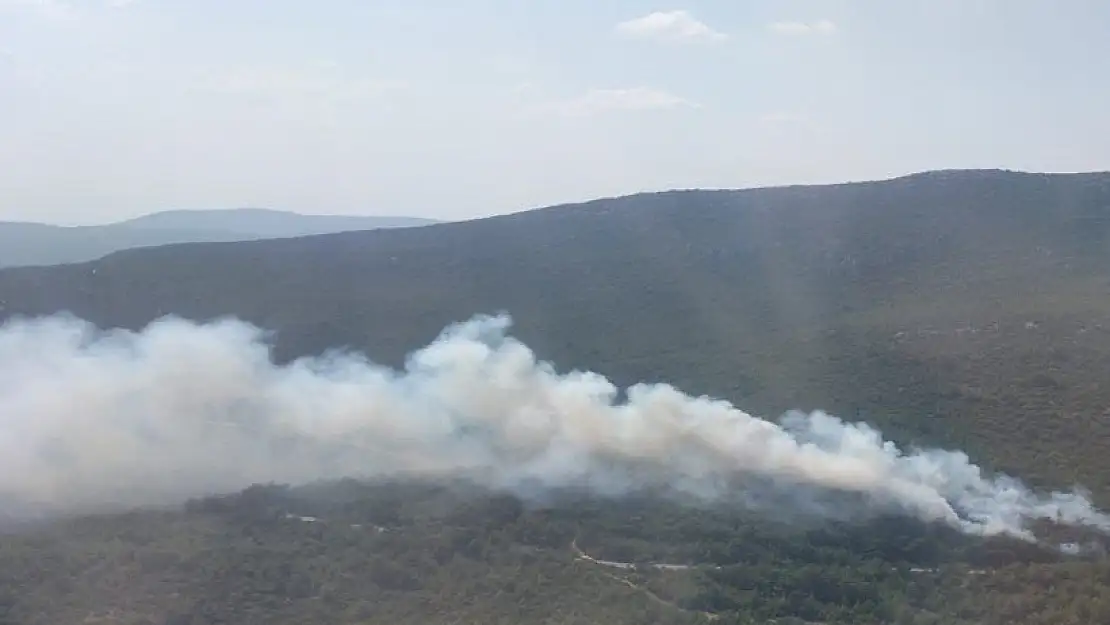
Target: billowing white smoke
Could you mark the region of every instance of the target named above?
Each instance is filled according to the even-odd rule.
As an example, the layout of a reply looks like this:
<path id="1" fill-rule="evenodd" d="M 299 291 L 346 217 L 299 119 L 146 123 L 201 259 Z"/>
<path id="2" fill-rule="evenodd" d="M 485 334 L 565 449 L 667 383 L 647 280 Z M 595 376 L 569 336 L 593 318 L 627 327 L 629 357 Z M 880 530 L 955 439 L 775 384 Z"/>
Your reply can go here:
<path id="1" fill-rule="evenodd" d="M 946 522 L 969 533 L 1029 535 L 1024 527 L 1033 518 L 1110 529 L 1110 521 L 1079 494 L 1037 495 L 1008 477 L 989 479 L 962 453 L 926 450 L 906 455 L 865 424 L 848 424 L 825 414 L 788 414 L 780 424 L 756 418 L 723 401 L 690 397 L 667 385 L 637 385 L 619 402 L 617 389 L 601 375 L 578 372 L 559 374 L 519 342 L 507 337 L 507 317 L 479 317 L 446 330 L 433 344 L 413 354 L 403 372 L 380 367 L 352 355 L 335 354 L 274 366 L 260 329 L 231 320 L 202 325 L 166 318 L 140 332 L 103 332 L 77 319 L 57 317 L 12 322 L 0 329 L 0 502 L 29 510 L 66 512 L 120 505 L 168 503 L 192 496 L 235 490 L 257 482 L 301 482 L 335 477 L 473 475 L 499 487 L 531 482 L 546 486 L 584 485 L 604 493 L 645 485 L 665 485 L 705 496 L 742 477 L 860 493 L 880 505 L 896 506 L 924 519 Z"/>

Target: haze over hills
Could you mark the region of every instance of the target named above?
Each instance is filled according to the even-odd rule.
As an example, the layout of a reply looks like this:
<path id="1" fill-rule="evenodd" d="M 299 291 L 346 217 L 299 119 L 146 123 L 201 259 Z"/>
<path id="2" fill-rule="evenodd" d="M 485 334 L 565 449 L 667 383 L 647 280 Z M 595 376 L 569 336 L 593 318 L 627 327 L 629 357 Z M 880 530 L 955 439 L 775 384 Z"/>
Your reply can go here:
<path id="1" fill-rule="evenodd" d="M 106 225 L 66 227 L 38 223 L 0 222 L 0 267 L 47 265 L 88 261 L 119 250 L 188 242 L 223 242 L 303 236 L 329 233 L 427 225 L 436 220 L 410 217 L 309 215 L 267 209 L 246 208 L 219 210 L 178 210 L 161 212 Z"/>
<path id="2" fill-rule="evenodd" d="M 224 231 L 247 234 L 257 238 L 281 238 L 340 232 L 419 226 L 438 222 L 432 219 L 413 217 L 333 215 L 312 215 L 258 208 L 242 208 L 219 210 L 180 210 L 159 212 L 124 221 L 118 224 L 135 228 L 158 230 L 172 229 Z"/>
<path id="3" fill-rule="evenodd" d="M 722 398 L 757 416 L 818 409 L 874 425 L 912 456 L 915 445 L 967 451 L 988 480 L 1000 469 L 1044 490 L 1087 486 L 1096 505 L 1110 506 L 1110 389 L 1101 378 L 1110 362 L 1110 174 L 1040 174 L 990 170 L 931 172 L 883 181 L 814 187 L 650 193 L 428 227 L 229 243 L 186 244 L 123 251 L 84 264 L 0 270 L 1 318 L 69 312 L 101 326 L 139 329 L 169 313 L 198 321 L 234 316 L 269 330 L 278 362 L 345 347 L 396 367 L 448 325 L 480 313 L 509 312 L 516 335 L 559 371 L 596 370 L 620 385 L 667 381 L 685 392 Z M 706 622 L 706 613 L 739 622 L 1058 623 L 1099 622 L 1110 615 L 1108 560 L 1074 560 L 1019 541 L 984 542 L 911 520 L 827 515 L 816 527 L 781 513 L 760 519 L 699 504 L 672 507 L 674 500 L 519 500 L 500 492 L 427 503 L 419 488 L 377 485 L 322 501 L 264 488 L 191 503 L 187 509 L 78 520 L 0 547 L 0 580 L 7 580 L 11 613 L 60 623 L 98 610 L 161 622 L 426 622 L 429 615 L 468 610 L 465 622 Z M 0 342 L 13 355 L 37 349 L 31 368 L 73 383 L 82 408 L 49 414 L 112 415 L 112 424 L 151 411 L 161 416 L 208 410 L 212 391 L 248 411 L 257 397 L 240 389 L 263 386 L 283 420 L 317 422 L 335 408 L 335 438 L 349 447 L 342 456 L 300 446 L 280 475 L 297 475 L 298 459 L 320 456 L 330 470 L 359 457 L 358 441 L 397 440 L 365 457 L 410 459 L 421 409 L 447 404 L 446 415 L 493 412 L 498 390 L 513 398 L 537 392 L 549 412 L 569 401 L 571 415 L 593 415 L 593 402 L 575 403 L 597 380 L 572 374 L 553 388 L 510 375 L 529 361 L 480 322 L 474 332 L 410 359 L 410 376 L 357 375 L 361 363 L 332 356 L 271 374 L 253 348 L 236 360 L 242 336 L 236 329 L 174 333 L 193 326 L 157 326 L 136 343 L 114 334 L 89 349 L 90 335 L 38 329 L 37 343 Z M 707 469 L 668 437 L 646 438 L 644 450 L 663 450 L 687 478 Z M 9 389 L 26 410 L 65 408 L 63 391 L 18 394 L 34 376 L 27 373 Z M 820 446 L 873 459 L 871 438 L 823 439 L 832 430 L 800 430 Z M 106 385 L 121 370 L 127 380 L 163 381 L 164 396 L 135 386 L 118 407 Z M 480 440 L 497 422 L 434 429 L 449 442 Z M 603 561 L 696 563 L 689 571 L 606 568 Z M 435 374 L 484 357 L 493 363 L 479 375 L 446 381 Z M 524 466 L 533 471 L 592 465 L 570 452 Z M 906 462 L 948 479 L 959 454 Z M 368 439 L 350 423 L 396 409 L 409 417 L 376 425 Z M 227 454 L 211 467 L 265 467 L 266 455 Z M 34 473 L 56 494 L 72 487 L 61 473 Z M 1002 481 L 1010 505 L 1043 505 Z M 53 345 L 88 351 L 73 363 L 51 357 Z M 665 415 L 690 408 L 666 394 L 653 405 Z M 1092 539 L 1074 528 L 1039 529 L 1063 540 Z M 424 467 L 472 450 L 464 445 L 424 459 Z M 204 441 L 208 433 L 175 427 L 171 432 Z M 722 419 L 721 407 L 694 401 L 708 416 Z M 674 434 L 684 446 L 702 444 L 685 429 Z M 379 401 L 358 403 L 366 388 L 382 390 Z M 110 588 L 129 588 L 125 600 L 105 600 Z M 52 588 L 68 588 L 67 602 L 51 602 Z M 523 441 L 544 427 L 521 423 Z M 981 504 L 995 492 L 974 482 Z M 127 368 L 146 357 L 164 367 Z M 274 436 L 272 450 L 289 449 L 290 440 Z M 156 442 L 166 432 L 144 427 L 143 435 Z M 525 451 L 492 447 L 512 458 Z"/>

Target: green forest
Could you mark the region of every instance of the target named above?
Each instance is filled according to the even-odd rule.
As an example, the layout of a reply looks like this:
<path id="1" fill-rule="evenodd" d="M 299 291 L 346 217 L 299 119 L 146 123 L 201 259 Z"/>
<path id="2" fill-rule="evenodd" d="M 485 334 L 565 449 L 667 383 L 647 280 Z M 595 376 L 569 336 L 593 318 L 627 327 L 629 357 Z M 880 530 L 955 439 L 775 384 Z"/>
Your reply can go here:
<path id="1" fill-rule="evenodd" d="M 1110 563 L 1093 550 L 1077 556 L 1064 555 L 1050 545 L 1001 538 L 985 540 L 899 516 L 879 516 L 851 523 L 828 522 L 784 509 L 754 513 L 733 502 L 691 504 L 666 493 L 639 493 L 613 499 L 566 491 L 525 498 L 461 483 L 344 481 L 295 488 L 261 484 L 237 494 L 192 500 L 179 509 L 82 518 L 7 535 L 0 545 L 1 623 L 24 624 L 71 622 L 195 625 L 213 623 L 368 623 L 469 622 L 496 623 L 895 623 L 918 624 L 1006 623 L 1057 624 L 1102 622 L 1110 616 Z"/>
<path id="2" fill-rule="evenodd" d="M 445 325 L 482 313 L 510 312 L 514 334 L 561 371 L 595 370 L 621 385 L 667 381 L 685 392 L 727 399 L 745 411 L 772 419 L 789 410 L 823 409 L 848 421 L 866 421 L 904 449 L 923 446 L 965 451 L 989 475 L 1003 471 L 1038 489 L 1086 487 L 1097 506 L 1110 508 L 1110 290 L 1110 174 L 1057 175 L 976 171 L 932 172 L 881 182 L 811 187 L 642 194 L 452 224 L 244 243 L 180 245 L 120 252 L 90 263 L 0 270 L 0 320 L 66 311 L 104 327 L 138 328 L 168 314 L 199 320 L 236 316 L 271 331 L 275 359 L 282 362 L 332 349 L 357 350 L 376 362 L 402 367 L 407 353 L 428 343 Z M 307 486 L 267 484 L 170 507 L 6 527 L 0 546 L 0 624 L 100 623 L 105 625 L 502 624 L 682 623 L 1060 625 L 1110 622 L 1110 559 L 1103 558 L 1102 537 L 1050 525 L 1034 527 L 1042 543 L 977 538 L 894 514 L 814 515 L 787 505 L 755 510 L 729 498 L 710 502 L 645 491 L 607 499 L 580 493 L 493 493 L 467 484 L 348 481 Z"/>

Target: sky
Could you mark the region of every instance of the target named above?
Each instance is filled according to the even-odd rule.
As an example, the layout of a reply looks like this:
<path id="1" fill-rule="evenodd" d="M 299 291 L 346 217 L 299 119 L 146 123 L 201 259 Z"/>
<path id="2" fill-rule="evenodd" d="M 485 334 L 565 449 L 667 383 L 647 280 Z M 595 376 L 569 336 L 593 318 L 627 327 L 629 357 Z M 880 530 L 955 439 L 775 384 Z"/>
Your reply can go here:
<path id="1" fill-rule="evenodd" d="M 1110 87 L 1104 63 L 1110 56 L 1110 3 L 1100 0 L 692 0 L 670 4 L 621 0 L 0 0 L 0 220 L 27 220 L 66 224 L 100 223 L 166 209 L 265 207 L 308 213 L 406 215 L 461 219 L 646 190 L 739 187 L 877 179 L 930 169 L 987 167 L 1043 171 L 1110 170 Z"/>

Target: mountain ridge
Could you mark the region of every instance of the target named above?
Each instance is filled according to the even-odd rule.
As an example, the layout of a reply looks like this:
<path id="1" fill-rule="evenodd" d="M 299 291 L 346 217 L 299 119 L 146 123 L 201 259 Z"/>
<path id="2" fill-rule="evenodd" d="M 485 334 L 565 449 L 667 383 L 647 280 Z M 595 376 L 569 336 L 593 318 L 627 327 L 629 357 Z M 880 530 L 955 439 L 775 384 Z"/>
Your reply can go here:
<path id="1" fill-rule="evenodd" d="M 1101 453 L 1102 422 L 1062 418 L 1076 411 L 1099 411 L 1100 394 L 1082 390 L 1110 348 L 1067 349 L 1068 391 L 1051 398 L 1035 388 L 1015 391 L 1011 385 L 1043 375 L 1044 357 L 1027 322 L 1072 342 L 1079 327 L 1110 326 L 1110 307 L 1099 295 L 1110 247 L 1110 174 L 1041 174 L 975 171 L 830 186 L 647 193 L 433 226 L 230 243 L 187 244 L 121 251 L 82 265 L 0 270 L 0 318 L 69 311 L 101 326 L 138 328 L 168 313 L 199 320 L 234 315 L 275 332 L 275 357 L 282 361 L 335 348 L 355 349 L 384 364 L 401 366 L 409 350 L 424 345 L 448 324 L 482 313 L 509 311 L 517 323 L 514 333 L 560 367 L 597 369 L 623 387 L 641 381 L 668 381 L 691 393 L 724 397 L 760 415 L 821 407 L 843 416 L 866 415 L 897 438 L 984 451 L 999 467 L 1053 483 L 1081 480 L 1110 497 L 1110 456 Z M 1016 433 L 999 423 L 1026 402 L 1023 419 L 1046 413 L 1062 416 L 1039 424 L 1056 432 L 1039 442 L 1010 438 Z M 1077 436 L 1091 452 L 1053 461 L 1024 455 L 1028 445 L 1048 450 L 1063 436 Z M 962 344 L 945 338 L 962 327 L 1001 328 L 964 337 Z"/>
<path id="2" fill-rule="evenodd" d="M 1110 366 L 1110 174 L 957 173 L 818 187 L 660 192 L 570 204 L 459 223 L 237 243 L 194 243 L 122 251 L 82 264 L 0 270 L 0 320 L 69 312 L 103 328 L 139 328 L 168 315 L 203 321 L 235 316 L 263 328 L 279 363 L 335 349 L 356 351 L 383 365 L 404 368 L 411 349 L 425 345 L 447 325 L 483 313 L 510 312 L 516 336 L 559 371 L 597 371 L 621 388 L 641 382 L 666 382 L 687 393 L 729 400 L 742 410 L 774 420 L 786 410 L 824 409 L 850 422 L 866 422 L 905 449 L 963 450 L 989 477 L 1005 471 L 1038 489 L 1084 485 L 1102 510 L 1110 506 L 1110 396 L 1103 372 Z M 445 619 L 462 623 L 1020 623 L 1029 625 L 1104 622 L 1110 613 L 1110 561 L 1100 540 L 1078 558 L 1054 548 L 1085 545 L 1088 535 L 1042 527 L 1045 546 L 960 535 L 901 516 L 815 524 L 785 515 L 636 495 L 621 498 L 557 497 L 543 504 L 452 485 L 351 482 L 293 489 L 270 484 L 188 502 L 176 508 L 86 517 L 21 529 L 0 543 L 0 621 L 30 624 L 112 619 L 130 623 L 422 623 Z M 697 570 L 610 567 L 582 558 L 577 549 L 603 560 L 640 565 L 653 562 L 699 563 Z"/>
<path id="3" fill-rule="evenodd" d="M 0 221 L 0 267 L 47 265 L 90 261 L 119 250 L 192 242 L 230 242 L 271 238 L 282 238 L 356 230 L 421 226 L 439 222 L 429 219 L 404 217 L 370 216 L 307 215 L 285 211 L 247 208 L 249 209 L 178 210 L 164 211 L 101 225 L 65 226 L 23 221 Z"/>

